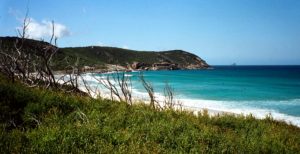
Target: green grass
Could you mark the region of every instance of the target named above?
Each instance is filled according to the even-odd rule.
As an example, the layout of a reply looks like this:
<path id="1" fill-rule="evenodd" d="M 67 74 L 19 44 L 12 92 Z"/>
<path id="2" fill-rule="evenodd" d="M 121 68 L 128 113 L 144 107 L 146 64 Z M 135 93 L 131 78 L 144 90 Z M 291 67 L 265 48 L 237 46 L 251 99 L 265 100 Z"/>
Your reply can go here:
<path id="1" fill-rule="evenodd" d="M 198 153 L 299 153 L 300 149 L 300 128 L 281 122 L 275 121 L 270 118 L 262 120 L 258 120 L 250 116 L 245 117 L 241 116 L 236 117 L 231 115 L 210 117 L 206 114 L 202 114 L 197 117 L 188 112 L 182 112 L 170 110 L 160 111 L 156 111 L 145 105 L 137 105 L 129 106 L 125 103 L 116 102 L 108 100 L 97 100 L 75 94 L 67 94 L 58 91 L 28 88 L 17 83 L 13 84 L 1 77 L 0 82 L 1 125 L 0 132 L 0 153 Z"/>

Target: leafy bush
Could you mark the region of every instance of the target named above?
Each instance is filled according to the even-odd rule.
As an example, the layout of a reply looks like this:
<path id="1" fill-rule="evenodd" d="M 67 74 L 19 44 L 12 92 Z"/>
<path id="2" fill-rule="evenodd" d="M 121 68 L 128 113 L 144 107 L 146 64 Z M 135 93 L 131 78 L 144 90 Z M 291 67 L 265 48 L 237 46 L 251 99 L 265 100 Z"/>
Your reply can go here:
<path id="1" fill-rule="evenodd" d="M 0 130 L 0 153 L 111 153 L 212 153 L 298 153 L 300 150 L 300 128 L 281 122 L 275 121 L 271 118 L 260 120 L 256 119 L 252 116 L 241 116 L 227 115 L 211 117 L 204 113 L 196 116 L 189 112 L 185 111 L 180 112 L 171 110 L 158 111 L 151 109 L 148 105 L 138 104 L 129 107 L 126 103 L 104 100 L 97 100 L 74 94 L 65 94 L 59 91 L 27 88 L 19 84 L 13 84 L 9 83 L 4 79 L 0 78 L 1 127 Z M 15 121 L 12 125 L 12 120 Z"/>

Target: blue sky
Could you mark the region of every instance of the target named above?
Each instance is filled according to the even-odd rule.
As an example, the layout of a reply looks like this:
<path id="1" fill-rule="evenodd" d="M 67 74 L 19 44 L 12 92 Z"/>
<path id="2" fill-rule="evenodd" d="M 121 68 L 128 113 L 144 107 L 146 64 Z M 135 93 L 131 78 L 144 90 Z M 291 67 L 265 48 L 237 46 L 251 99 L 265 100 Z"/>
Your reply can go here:
<path id="1" fill-rule="evenodd" d="M 279 64 L 300 64 L 300 0 L 180 0 L 86 0 L 29 0 L 29 16 L 32 22 L 32 36 L 47 38 L 48 33 L 44 32 L 52 19 L 57 25 L 57 31 L 59 38 L 58 44 L 60 47 L 71 46 L 83 46 L 94 45 L 115 46 L 125 48 L 140 50 L 154 50 L 158 51 L 163 50 L 180 49 L 188 51 L 198 55 L 209 63 L 214 65 L 238 63 L 246 65 L 250 64 L 254 65 L 262 64 L 266 65 Z M 24 17 L 26 10 L 27 0 L 1 0 L 0 5 L 0 36 L 8 36 L 16 35 L 16 28 L 21 25 L 20 20 Z"/>

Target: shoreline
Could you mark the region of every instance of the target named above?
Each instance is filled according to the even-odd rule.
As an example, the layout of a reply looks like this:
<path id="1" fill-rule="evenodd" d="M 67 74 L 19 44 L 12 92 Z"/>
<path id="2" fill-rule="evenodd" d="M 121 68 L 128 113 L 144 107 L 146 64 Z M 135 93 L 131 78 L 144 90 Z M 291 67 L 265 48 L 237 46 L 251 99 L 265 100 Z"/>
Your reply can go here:
<path id="1" fill-rule="evenodd" d="M 196 116 L 199 112 L 204 113 L 202 112 L 207 111 L 210 116 L 213 116 L 225 114 L 231 114 L 238 115 L 235 113 L 225 111 L 207 108 L 203 108 L 194 106 L 190 106 L 182 104 L 181 105 L 177 104 L 175 106 L 174 104 L 174 109 L 178 110 L 181 106 L 182 108 L 182 110 L 187 110 L 185 111 L 193 112 Z M 132 100 L 133 104 L 143 103 L 145 104 L 149 104 L 149 97 L 147 93 L 145 93 L 141 92 L 136 89 L 132 88 Z M 97 90 L 94 90 L 90 91 L 92 99 L 93 98 L 98 98 L 98 97 L 107 99 L 111 99 L 109 92 L 107 89 L 103 90 L 102 88 L 102 91 L 98 89 L 100 87 L 96 87 Z M 156 92 L 155 91 L 156 102 L 157 100 L 160 106 L 164 106 L 163 102 L 164 100 L 163 96 L 160 94 Z M 89 93 L 85 86 L 82 85 L 78 88 L 83 92 L 89 94 Z M 182 99 L 178 99 L 174 98 L 174 101 L 178 101 L 181 103 L 185 103 L 181 101 L 183 100 Z M 91 73 L 84 73 L 85 77 Z M 112 71 L 108 72 L 104 72 L 107 73 L 115 73 Z M 95 79 L 90 78 L 90 79 L 95 80 Z M 116 97 L 115 100 L 118 100 Z M 92 87 L 91 85 L 88 86 Z"/>
<path id="2" fill-rule="evenodd" d="M 274 120 L 287 122 L 285 123 L 290 124 L 295 126 L 300 127 L 300 117 L 297 117 L 289 115 L 272 110 L 263 109 L 257 108 L 230 108 L 230 106 L 225 108 L 222 106 L 224 101 L 205 100 L 186 98 L 178 98 L 174 97 L 174 101 L 182 103 L 182 105 L 175 105 L 174 108 L 175 110 L 180 109 L 191 112 L 196 115 L 200 112 L 201 113 L 207 112 L 209 116 L 226 115 L 226 114 L 238 116 L 241 115 L 246 116 L 251 115 L 258 119 L 264 119 L 268 116 L 272 115 L 271 116 Z M 132 88 L 132 100 L 133 104 L 143 103 L 145 104 L 149 104 L 148 95 L 147 93 L 142 92 L 137 89 Z M 97 90 L 93 89 L 91 93 L 93 93 L 91 97 L 96 98 L 99 96 L 106 99 L 111 99 L 109 91 L 106 89 L 100 89 L 102 90 L 97 89 L 100 85 L 93 84 L 89 84 L 90 88 L 95 88 L 95 85 Z M 159 102 L 160 106 L 163 106 L 164 96 L 159 93 L 155 93 L 156 100 Z M 84 73 L 83 78 L 87 81 L 93 81 L 97 82 L 89 73 Z M 88 91 L 84 85 L 80 85 L 79 88 L 82 92 L 88 93 Z M 107 73 L 115 73 L 112 71 L 110 72 L 104 72 Z M 213 108 L 212 105 L 216 105 Z"/>

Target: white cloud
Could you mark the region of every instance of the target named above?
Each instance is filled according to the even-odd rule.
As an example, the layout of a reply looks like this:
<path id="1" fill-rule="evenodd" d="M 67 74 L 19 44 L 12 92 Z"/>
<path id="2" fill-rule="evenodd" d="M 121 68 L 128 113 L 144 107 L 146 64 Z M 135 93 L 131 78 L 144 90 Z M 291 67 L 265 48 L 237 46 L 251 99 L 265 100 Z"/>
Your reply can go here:
<path id="1" fill-rule="evenodd" d="M 35 21 L 34 19 L 30 18 L 29 19 L 29 24 L 26 30 L 26 33 L 29 38 L 37 39 L 41 39 L 48 38 L 52 36 L 52 28 L 53 30 L 52 22 L 48 20 L 44 20 L 41 22 Z M 70 32 L 65 25 L 58 23 L 54 23 L 54 37 L 60 38 L 71 35 L 70 34 Z M 21 30 L 21 27 L 17 27 L 17 29 Z"/>

